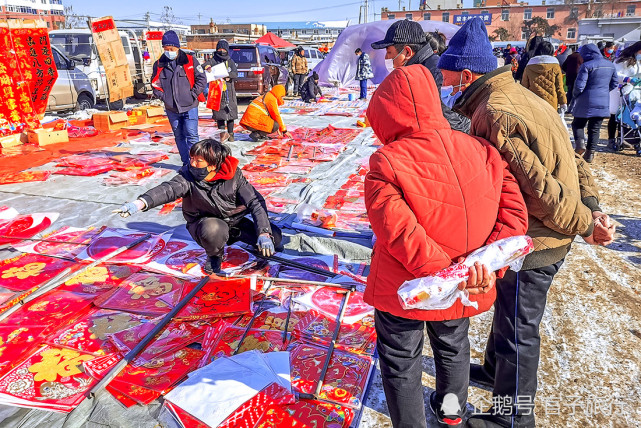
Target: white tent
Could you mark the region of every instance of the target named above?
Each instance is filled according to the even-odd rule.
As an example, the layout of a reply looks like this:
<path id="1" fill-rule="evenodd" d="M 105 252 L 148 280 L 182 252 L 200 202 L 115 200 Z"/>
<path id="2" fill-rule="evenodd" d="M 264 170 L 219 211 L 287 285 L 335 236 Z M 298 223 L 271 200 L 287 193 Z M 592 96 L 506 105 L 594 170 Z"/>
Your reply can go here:
<path id="1" fill-rule="evenodd" d="M 341 87 L 357 85 L 354 79 L 357 65 L 357 58 L 353 51 L 359 47 L 370 56 L 374 75 L 372 82 L 378 84 L 387 76 L 388 72 L 384 65 L 385 49 L 375 51 L 371 47 L 371 43 L 384 39 L 387 30 L 395 20 L 385 20 L 370 23 L 355 25 L 345 28 L 339 36 L 334 46 L 325 59 L 316 66 L 314 70 L 318 73 L 320 82 L 333 85 L 336 81 Z M 459 27 L 455 25 L 436 21 L 418 21 L 426 32 L 439 31 L 444 34 L 448 40 L 455 34 Z"/>

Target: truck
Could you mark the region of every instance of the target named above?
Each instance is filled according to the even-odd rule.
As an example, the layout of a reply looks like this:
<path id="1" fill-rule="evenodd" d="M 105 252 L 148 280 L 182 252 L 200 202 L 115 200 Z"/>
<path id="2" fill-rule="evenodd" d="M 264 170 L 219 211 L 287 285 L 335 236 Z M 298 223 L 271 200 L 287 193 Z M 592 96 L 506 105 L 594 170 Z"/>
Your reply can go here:
<path id="1" fill-rule="evenodd" d="M 62 30 L 53 30 L 49 33 L 51 44 L 59 49 L 69 59 L 76 61 L 78 68 L 88 76 L 96 94 L 97 100 L 108 100 L 108 92 L 105 71 L 100 59 L 90 29 L 64 29 Z M 134 87 L 134 98 L 145 99 L 152 93 L 151 86 L 152 70 L 153 64 L 143 58 L 144 47 L 142 42 L 132 30 L 119 30 L 118 32 L 121 38 L 126 56 L 128 61 Z M 124 99 L 109 104 L 112 109 L 121 109 L 124 103 Z"/>

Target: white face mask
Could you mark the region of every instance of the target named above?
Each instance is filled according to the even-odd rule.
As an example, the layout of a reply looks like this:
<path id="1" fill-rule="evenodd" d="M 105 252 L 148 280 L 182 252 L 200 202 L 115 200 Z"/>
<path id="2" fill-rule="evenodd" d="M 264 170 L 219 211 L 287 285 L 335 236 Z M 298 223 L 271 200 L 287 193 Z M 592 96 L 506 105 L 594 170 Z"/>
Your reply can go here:
<path id="1" fill-rule="evenodd" d="M 178 52 L 176 51 L 165 51 L 164 54 L 171 60 L 173 60 L 177 58 Z"/>
<path id="2" fill-rule="evenodd" d="M 395 59 L 403 53 L 403 50 L 397 54 L 397 56 L 392 59 L 385 59 L 385 66 L 389 73 L 390 73 L 395 69 L 394 64 Z"/>

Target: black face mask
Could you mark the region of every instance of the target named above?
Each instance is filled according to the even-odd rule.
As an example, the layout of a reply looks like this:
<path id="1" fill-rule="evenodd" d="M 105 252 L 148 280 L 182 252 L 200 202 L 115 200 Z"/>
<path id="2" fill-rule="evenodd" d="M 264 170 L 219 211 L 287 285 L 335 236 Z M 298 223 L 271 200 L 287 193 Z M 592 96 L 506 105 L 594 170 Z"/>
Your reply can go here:
<path id="1" fill-rule="evenodd" d="M 198 181 L 202 181 L 208 176 L 210 172 L 207 168 L 208 167 L 198 168 L 194 167 L 190 165 L 189 170 L 192 176 Z"/>

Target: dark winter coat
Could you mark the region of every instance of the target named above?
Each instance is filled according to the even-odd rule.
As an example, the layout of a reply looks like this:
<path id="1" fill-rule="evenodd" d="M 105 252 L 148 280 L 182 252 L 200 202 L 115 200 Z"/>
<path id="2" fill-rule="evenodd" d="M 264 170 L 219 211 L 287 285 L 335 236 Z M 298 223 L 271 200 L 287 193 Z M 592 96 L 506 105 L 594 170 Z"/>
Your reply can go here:
<path id="1" fill-rule="evenodd" d="M 300 95 L 303 101 L 307 103 L 313 100 L 316 103 L 316 96 L 323 96 L 320 88 L 313 78 L 313 76 L 309 76 L 306 80 L 300 89 Z"/>
<path id="2" fill-rule="evenodd" d="M 433 78 L 440 93 L 443 81 L 443 77 L 441 71 L 437 66 L 440 56 L 434 52 L 431 46 L 428 44 L 421 49 L 407 62 L 406 66 L 417 64 L 421 64 L 429 70 Z M 470 120 L 467 118 L 451 110 L 451 109 L 441 102 L 442 113 L 450 125 L 452 129 L 466 133 L 469 133 L 470 125 Z"/>
<path id="3" fill-rule="evenodd" d="M 235 87 L 235 83 L 238 78 L 237 66 L 233 59 L 229 58 L 225 60 L 216 53 L 213 58 L 205 63 L 206 66 L 212 66 L 225 62 L 227 66 L 227 70 L 229 74 L 228 78 L 225 80 L 226 86 L 226 90 L 222 95 L 222 99 L 220 109 L 217 111 L 213 111 L 213 117 L 215 120 L 234 121 L 238 119 L 238 110 L 237 97 Z"/>
<path id="4" fill-rule="evenodd" d="M 565 62 L 569 56 L 569 50 L 567 49 L 561 53 L 557 54 L 556 57 L 558 61 L 560 66 L 562 66 Z"/>
<path id="5" fill-rule="evenodd" d="M 579 51 L 584 61 L 580 68 L 574 85 L 573 94 L 573 105 L 572 114 L 576 117 L 583 118 L 604 117 L 610 117 L 609 101 L 610 103 L 609 92 L 618 86 L 618 81 L 616 70 L 613 64 L 602 56 L 596 45 L 592 44 L 588 44 L 581 47 Z"/>
<path id="6" fill-rule="evenodd" d="M 196 181 L 189 171 L 188 167 L 183 167 L 175 177 L 149 190 L 139 197 L 147 204 L 146 210 L 183 198 L 182 207 L 183 215 L 188 225 L 204 217 L 212 217 L 221 219 L 234 226 L 248 213 L 252 215 L 257 233 L 272 233 L 264 199 L 260 194 L 246 179 L 238 167 L 238 160 L 229 155 L 214 180 L 210 182 L 204 181 Z"/>
<path id="7" fill-rule="evenodd" d="M 572 52 L 561 66 L 562 71 L 566 74 L 566 84 L 568 88 L 573 87 L 575 81 L 579 70 L 584 61 L 579 52 Z"/>
<path id="8" fill-rule="evenodd" d="M 518 82 L 522 81 L 521 80 L 526 67 L 531 57 L 534 57 L 533 52 L 524 52 L 521 56 L 521 57 L 517 71 L 514 75 L 514 79 Z"/>
<path id="9" fill-rule="evenodd" d="M 156 76 L 159 67 L 163 68 L 160 73 L 158 82 L 163 91 L 153 88 L 154 96 L 160 99 L 164 102 L 166 110 L 178 113 L 186 112 L 194 108 L 198 107 L 199 102 L 198 97 L 204 90 L 207 83 L 207 79 L 201 66 L 196 58 L 192 56 L 193 60 L 194 82 L 193 88 L 187 76 L 184 66 L 188 64 L 188 54 L 179 49 L 177 59 L 171 60 L 164 54 L 153 64 L 153 76 Z"/>

